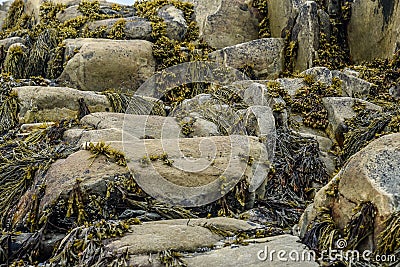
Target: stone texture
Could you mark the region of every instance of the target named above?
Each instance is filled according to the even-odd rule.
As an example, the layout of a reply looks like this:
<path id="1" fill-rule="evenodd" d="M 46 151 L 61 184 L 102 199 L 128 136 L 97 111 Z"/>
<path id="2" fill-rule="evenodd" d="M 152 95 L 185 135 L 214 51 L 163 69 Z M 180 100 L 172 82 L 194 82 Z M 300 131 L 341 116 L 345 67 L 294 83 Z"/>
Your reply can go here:
<path id="1" fill-rule="evenodd" d="M 383 109 L 381 107 L 363 100 L 354 98 L 346 97 L 327 97 L 323 99 L 323 103 L 328 113 L 328 122 L 329 120 L 328 132 L 332 135 L 331 138 L 341 139 L 344 133 L 342 127 L 345 121 L 345 119 L 349 119 L 356 116 L 356 112 L 353 110 L 353 106 L 357 101 L 363 104 L 365 104 L 367 109 L 375 110 L 379 111 Z"/>
<path id="2" fill-rule="evenodd" d="M 83 16 L 83 12 L 82 14 L 78 9 L 78 5 L 74 5 L 66 8 L 58 13 L 57 13 L 56 17 L 59 21 L 63 23 L 68 20 L 75 18 L 79 16 Z"/>
<path id="3" fill-rule="evenodd" d="M 19 37 L 10 37 L 8 38 L 7 38 L 0 40 L 0 47 L 2 46 L 5 51 L 7 51 L 11 45 L 18 43 L 25 44 L 26 42 L 23 38 Z"/>
<path id="4" fill-rule="evenodd" d="M 298 14 L 299 7 L 306 1 L 302 0 L 268 0 L 268 17 L 270 24 L 270 28 L 272 37 L 280 38 L 284 36 L 286 30 L 291 29 L 294 24 L 295 19 Z"/>
<path id="5" fill-rule="evenodd" d="M 342 86 L 343 97 L 344 96 L 352 97 L 356 98 L 365 99 L 369 96 L 370 91 L 375 85 L 362 79 L 355 76 L 347 73 L 334 70 L 333 72 L 332 70 L 332 76 L 335 77 L 339 78 L 342 82 L 341 86 Z"/>
<path id="6" fill-rule="evenodd" d="M 257 189 L 265 180 L 269 170 L 268 155 L 264 145 L 258 141 L 257 137 L 233 136 L 222 136 L 195 138 L 167 139 L 149 139 L 137 141 L 124 140 L 124 151 L 129 160 L 128 165 L 130 169 L 134 171 L 136 180 L 143 190 L 153 196 L 167 202 L 185 206 L 196 206 L 206 202 L 210 203 L 216 200 L 229 191 L 231 187 L 244 177 L 248 180 L 250 192 Z M 160 160 L 144 161 L 145 157 L 150 158 L 154 155 L 161 155 L 167 153 L 169 162 Z M 248 164 L 250 157 L 252 162 Z"/>
<path id="7" fill-rule="evenodd" d="M 129 17 L 127 18 L 117 18 L 101 20 L 93 21 L 87 24 L 88 30 L 91 31 L 95 30 L 97 28 L 103 27 L 106 29 L 105 36 L 109 34 L 115 24 L 120 21 L 124 21 L 125 23 L 124 33 L 126 39 L 138 39 L 152 41 L 151 33 L 152 31 L 151 22 L 145 19 L 137 17 Z"/>
<path id="8" fill-rule="evenodd" d="M 224 48 L 210 53 L 210 59 L 233 68 L 238 69 L 248 66 L 252 67 L 259 79 L 270 78 L 278 78 L 279 73 L 283 71 L 283 55 L 284 43 L 283 39 L 277 38 L 264 38 Z"/>
<path id="9" fill-rule="evenodd" d="M 200 29 L 200 38 L 202 38 L 214 48 L 218 49 L 258 39 L 258 20 L 256 11 L 249 6 L 246 0 L 190 0 L 189 2 L 193 3 L 195 7 L 195 16 Z"/>
<path id="10" fill-rule="evenodd" d="M 351 9 L 352 15 L 348 27 L 349 44 L 352 60 L 358 63 L 367 60 L 372 60 L 375 58 L 391 58 L 396 49 L 400 49 L 400 1 L 396 0 L 390 1 L 385 1 L 381 0 L 377 1 L 372 1 L 354 0 Z"/>
<path id="11" fill-rule="evenodd" d="M 89 142 L 96 142 L 123 141 L 123 134 L 122 129 L 114 128 L 110 128 L 106 129 L 93 130 L 75 129 L 70 129 L 64 132 L 63 139 L 64 140 L 69 143 L 75 143 L 81 146 L 82 145 Z M 130 139 L 134 139 L 134 136 L 130 136 Z"/>
<path id="12" fill-rule="evenodd" d="M 304 236 L 305 228 L 315 217 L 316 211 L 322 207 L 327 207 L 332 209 L 332 215 L 336 224 L 340 229 L 344 228 L 351 218 L 354 208 L 359 204 L 366 201 L 372 202 L 375 206 L 377 210 L 375 221 L 373 237 L 376 238 L 383 228 L 383 222 L 388 216 L 399 208 L 400 192 L 399 184 L 400 162 L 400 134 L 391 134 L 380 138 L 374 141 L 350 158 L 343 168 L 331 182 L 320 190 L 316 195 L 313 206 L 308 207 L 300 223 L 300 228 Z M 327 196 L 327 191 L 329 191 L 336 182 L 338 190 L 338 198 L 334 198 Z"/>
<path id="13" fill-rule="evenodd" d="M 95 112 L 106 111 L 112 109 L 106 96 L 98 94 L 94 92 L 87 92 L 65 87 L 53 87 L 31 86 L 25 86 L 23 87 L 17 87 L 13 89 L 18 95 L 18 98 L 21 104 L 19 116 L 22 123 L 57 121 L 66 118 L 74 118 L 77 116 L 79 108 L 79 104 L 78 100 L 82 98 L 91 112 Z"/>
<path id="14" fill-rule="evenodd" d="M 170 39 L 181 40 L 182 40 L 185 35 L 187 31 L 188 26 L 184 17 L 184 12 L 179 9 L 178 9 L 172 5 L 166 5 L 159 9 L 158 14 L 162 19 L 163 17 L 165 24 L 166 22 L 166 29 L 167 35 Z"/>
<path id="15" fill-rule="evenodd" d="M 227 247 L 202 254 L 195 255 L 194 257 L 188 257 L 184 258 L 188 265 L 189 266 L 204 267 L 213 266 L 217 267 L 230 266 L 249 266 L 262 267 L 266 266 L 275 267 L 285 266 L 290 267 L 304 267 L 319 266 L 313 259 L 308 261 L 306 256 L 305 260 L 300 259 L 303 253 L 307 256 L 311 253 L 304 244 L 298 243 L 299 239 L 296 237 L 288 235 L 281 235 L 283 236 L 278 236 L 261 239 L 256 239 L 254 244 L 253 242 L 247 246 L 240 246 L 235 248 Z M 288 254 L 292 251 L 297 251 L 300 260 L 296 260 L 296 255 L 292 260 Z M 282 250 L 286 253 L 282 258 L 288 259 L 286 260 L 279 260 L 277 256 L 277 252 Z M 269 257 L 272 250 L 275 250 L 273 257 Z"/>
<path id="16" fill-rule="evenodd" d="M 306 1 L 299 9 L 299 15 L 297 16 L 295 24 L 293 28 L 291 38 L 298 41 L 298 48 L 295 69 L 300 71 L 305 70 L 313 66 L 313 61 L 317 56 L 317 52 L 319 44 L 319 27 L 317 9 L 317 4 L 313 1 Z"/>
<path id="17" fill-rule="evenodd" d="M 68 62 L 60 76 L 59 81 L 82 90 L 93 91 L 101 91 L 113 88 L 120 89 L 124 91 L 134 91 L 145 81 L 152 76 L 155 70 L 155 61 L 152 54 L 152 43 L 142 40 L 118 40 L 82 38 L 76 39 L 66 39 L 66 51 L 80 50 Z"/>

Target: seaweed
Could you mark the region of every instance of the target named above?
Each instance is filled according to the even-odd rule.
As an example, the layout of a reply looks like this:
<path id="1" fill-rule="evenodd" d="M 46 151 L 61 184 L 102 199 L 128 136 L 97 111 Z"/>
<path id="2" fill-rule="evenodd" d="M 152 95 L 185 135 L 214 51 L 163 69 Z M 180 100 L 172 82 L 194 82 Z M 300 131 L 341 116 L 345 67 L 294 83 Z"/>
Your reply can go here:
<path id="1" fill-rule="evenodd" d="M 271 37 L 270 24 L 268 16 L 268 1 L 266 0 L 255 0 L 253 1 L 252 2 L 252 6 L 258 10 L 261 16 L 259 24 L 259 38 L 269 38 Z"/>
<path id="2" fill-rule="evenodd" d="M 94 154 L 90 157 L 93 159 L 92 164 L 96 158 L 100 155 L 105 155 L 108 159 L 112 159 L 117 165 L 123 166 L 127 166 L 127 162 L 124 153 L 120 151 L 114 149 L 109 146 L 111 145 L 107 145 L 103 142 L 99 142 L 95 144 L 93 143 L 89 143 L 88 150 L 92 152 Z"/>

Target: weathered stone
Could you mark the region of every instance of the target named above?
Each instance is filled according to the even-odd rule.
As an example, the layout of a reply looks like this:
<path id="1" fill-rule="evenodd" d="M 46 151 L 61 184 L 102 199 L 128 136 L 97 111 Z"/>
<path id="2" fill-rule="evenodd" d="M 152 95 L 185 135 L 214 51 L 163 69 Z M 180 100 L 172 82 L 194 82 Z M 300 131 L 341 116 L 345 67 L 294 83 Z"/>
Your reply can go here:
<path id="1" fill-rule="evenodd" d="M 98 142 L 123 141 L 123 134 L 122 129 L 114 128 L 109 128 L 107 129 L 92 130 L 76 129 L 70 129 L 64 132 L 63 136 L 63 140 L 69 143 L 75 143 L 81 145 L 90 142 Z M 130 136 L 130 139 L 134 139 L 134 136 Z"/>
<path id="2" fill-rule="evenodd" d="M 267 78 L 278 78 L 279 73 L 283 71 L 283 57 L 284 41 L 280 38 L 264 38 L 224 48 L 210 53 L 210 59 L 233 68 L 238 69 L 250 66 L 255 72 L 258 78 L 262 79 Z"/>
<path id="3" fill-rule="evenodd" d="M 343 127 L 345 119 L 349 119 L 355 117 L 356 113 L 353 108 L 353 107 L 357 100 L 359 102 L 362 104 L 365 104 L 367 109 L 381 111 L 382 109 L 381 107 L 366 101 L 359 99 L 347 97 L 325 97 L 322 101 L 328 113 L 328 122 L 329 120 L 328 132 L 330 133 L 332 140 L 336 139 L 340 144 L 343 137 L 344 131 Z"/>
<path id="4" fill-rule="evenodd" d="M 334 70 L 333 72 L 332 70 L 332 76 L 338 78 L 342 81 L 341 85 L 343 94 L 343 96 L 347 96 L 356 98 L 365 99 L 368 97 L 371 90 L 375 85 L 362 79 L 355 76 L 347 73 Z"/>
<path id="5" fill-rule="evenodd" d="M 165 138 L 181 138 L 185 137 L 183 126 L 184 124 L 179 122 L 175 117 L 165 117 L 157 116 L 139 115 L 116 113 L 93 113 L 82 118 L 81 123 L 97 129 L 108 129 L 113 128 L 126 131 L 123 133 L 126 134 L 125 138 L 143 139 L 150 138 L 156 139 Z M 218 129 L 213 123 L 197 118 L 196 120 L 190 128 L 191 132 L 191 136 L 198 136 L 196 137 L 219 135 Z M 108 140 L 111 141 L 119 141 L 117 140 Z"/>
<path id="6" fill-rule="evenodd" d="M 152 31 L 151 22 L 145 19 L 137 17 L 130 17 L 126 18 L 117 18 L 101 20 L 94 21 L 90 22 L 87 26 L 89 31 L 92 31 L 98 28 L 103 27 L 105 30 L 105 37 L 109 35 L 115 24 L 122 21 L 125 23 L 123 31 L 126 39 L 138 39 L 151 41 L 152 39 L 151 35 Z"/>
<path id="7" fill-rule="evenodd" d="M 350 220 L 354 212 L 354 208 L 358 205 L 364 202 L 370 202 L 374 204 L 376 208 L 376 212 L 373 237 L 375 242 L 384 225 L 383 222 L 395 211 L 399 209 L 400 191 L 399 185 L 400 161 L 400 134 L 391 134 L 380 138 L 374 141 L 350 158 L 343 168 L 331 182 L 320 190 L 316 195 L 313 206 L 309 207 L 300 222 L 300 228 L 303 235 L 307 226 L 315 217 L 318 210 L 323 207 L 332 209 L 332 215 L 336 225 L 342 230 Z M 332 190 L 334 185 L 338 191 L 338 198 L 331 197 L 326 193 Z M 368 244 L 372 248 L 374 244 Z"/>
<path id="8" fill-rule="evenodd" d="M 299 8 L 299 14 L 296 19 L 296 22 L 293 28 L 291 38 L 298 41 L 298 49 L 296 62 L 295 69 L 300 71 L 305 70 L 313 66 L 313 62 L 317 56 L 317 52 L 319 44 L 319 29 L 317 9 L 317 4 L 313 1 L 307 1 Z"/>
<path id="9" fill-rule="evenodd" d="M 299 89 L 305 86 L 305 83 L 304 83 L 302 78 L 280 78 L 276 80 L 276 81 L 280 83 L 282 87 L 290 96 L 294 96 Z"/>
<path id="10" fill-rule="evenodd" d="M 196 206 L 203 202 L 211 203 L 229 191 L 230 186 L 234 184 L 244 177 L 248 180 L 250 193 L 254 192 L 265 180 L 269 170 L 268 155 L 264 145 L 258 141 L 258 138 L 242 136 L 217 136 L 213 137 L 170 139 L 149 139 L 137 141 L 124 140 L 124 151 L 127 155 L 129 168 L 134 171 L 136 180 L 144 191 L 163 200 L 184 206 Z M 168 161 L 157 160 L 151 161 L 145 158 L 151 159 L 153 155 L 161 155 L 165 153 L 168 155 Z"/>
<path id="11" fill-rule="evenodd" d="M 348 36 L 351 58 L 358 63 L 376 58 L 391 58 L 396 49 L 400 48 L 400 1 L 369 1 L 355 0 L 352 2 L 351 17 L 348 27 Z"/>
<path id="12" fill-rule="evenodd" d="M 218 49 L 258 39 L 258 20 L 256 16 L 255 10 L 248 5 L 246 0 L 190 0 L 189 2 L 193 3 L 195 7 L 195 16 L 200 29 L 200 38 L 202 38 L 214 48 Z"/>
<path id="13" fill-rule="evenodd" d="M 319 266 L 315 261 L 315 255 L 312 251 L 308 251 L 307 247 L 299 242 L 298 237 L 287 235 L 256 239 L 254 244 L 250 244 L 247 246 L 240 246 L 235 248 L 227 247 L 202 254 L 198 254 L 193 257 L 185 257 L 184 259 L 187 263 L 188 266 L 204 267 L 211 266 L 219 267 L 228 266 L 248 266 L 265 267 L 263 266 L 278 267 L 282 266 L 292 267 L 299 266 L 297 267 Z M 297 252 L 298 260 L 295 255 L 293 260 L 288 254 L 294 251 Z M 285 255 L 277 254 L 280 251 L 284 251 Z M 274 251 L 272 259 L 270 254 L 273 249 Z M 283 260 L 279 260 L 277 255 L 283 258 Z M 306 255 L 304 259 L 302 259 L 302 255 Z"/>
<path id="14" fill-rule="evenodd" d="M 270 28 L 272 37 L 280 38 L 285 36 L 285 30 L 289 30 L 293 27 L 295 19 L 298 14 L 299 7 L 304 3 L 304 0 L 268 0 L 268 17 L 270 24 Z"/>
<path id="15" fill-rule="evenodd" d="M 0 47 L 2 46 L 5 51 L 7 51 L 11 45 L 18 43 L 24 44 L 26 43 L 25 39 L 24 39 L 20 37 L 11 37 L 7 38 L 0 40 Z"/>
<path id="16" fill-rule="evenodd" d="M 311 68 L 306 70 L 301 73 L 301 74 L 305 75 L 309 75 L 313 77 L 315 81 L 319 81 L 327 85 L 331 85 L 332 83 L 332 77 L 333 77 L 332 73 L 328 68 L 322 67 L 313 67 Z"/>
<path id="17" fill-rule="evenodd" d="M 162 19 L 163 17 L 165 24 L 166 22 L 166 29 L 167 35 L 170 39 L 181 40 L 182 40 L 185 35 L 187 31 L 187 26 L 188 28 L 183 12 L 172 5 L 166 5 L 159 9 L 158 14 Z"/>
<path id="18" fill-rule="evenodd" d="M 83 12 L 82 14 L 78 9 L 78 5 L 72 5 L 74 6 L 70 6 L 63 10 L 58 13 L 57 12 L 56 18 L 62 23 L 71 19 L 75 18 L 79 16 L 83 16 Z"/>
<path id="19" fill-rule="evenodd" d="M 56 124 L 53 122 L 43 122 L 41 123 L 37 123 L 25 124 L 21 125 L 21 127 L 20 129 L 22 133 L 28 133 L 41 129 L 45 129 L 54 125 Z"/>
<path id="20" fill-rule="evenodd" d="M 70 84 L 79 89 L 91 91 L 101 91 L 113 88 L 120 89 L 126 91 L 135 91 L 145 81 L 152 76 L 155 70 L 155 61 L 152 54 L 152 43 L 142 40 L 117 40 L 101 39 L 79 38 L 77 39 L 69 39 L 65 41 L 67 47 L 70 46 L 69 51 L 79 49 L 79 52 L 74 55 L 68 62 L 63 71 L 59 79 L 60 82 Z"/>
<path id="21" fill-rule="evenodd" d="M 7 16 L 7 12 L 2 10 L 0 10 L 0 28 L 2 28 L 4 23 L 4 21 Z"/>
<path id="22" fill-rule="evenodd" d="M 25 86 L 23 87 L 17 87 L 13 89 L 18 95 L 21 106 L 19 116 L 22 123 L 54 121 L 58 121 L 65 118 L 74 118 L 77 116 L 79 109 L 79 99 L 83 99 L 91 112 L 98 112 L 110 110 L 111 108 L 110 104 L 106 96 L 98 94 L 94 92 L 87 92 L 65 87 L 53 87 L 31 86 Z"/>

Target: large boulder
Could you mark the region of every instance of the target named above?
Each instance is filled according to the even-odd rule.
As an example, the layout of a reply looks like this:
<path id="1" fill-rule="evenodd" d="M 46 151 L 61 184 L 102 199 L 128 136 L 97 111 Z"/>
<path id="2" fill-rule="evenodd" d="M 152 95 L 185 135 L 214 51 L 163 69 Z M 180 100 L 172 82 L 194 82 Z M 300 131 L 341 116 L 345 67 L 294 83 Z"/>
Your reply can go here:
<path id="1" fill-rule="evenodd" d="M 200 29 L 200 37 L 213 47 L 218 49 L 258 39 L 258 21 L 256 11 L 249 6 L 246 0 L 190 0 L 189 2 L 193 3 L 195 7 L 195 16 Z"/>
<path id="2" fill-rule="evenodd" d="M 396 0 L 390 1 L 372 1 L 354 0 L 352 3 L 351 13 L 352 13 L 348 28 L 348 38 L 351 56 L 355 62 L 360 62 L 377 58 L 390 58 L 394 54 L 395 50 L 400 48 L 400 1 Z"/>
<path id="3" fill-rule="evenodd" d="M 365 202 L 370 202 L 374 204 L 376 211 L 374 226 L 374 230 L 372 235 L 375 242 L 379 234 L 384 229 L 384 222 L 391 214 L 399 209 L 400 191 L 399 183 L 400 163 L 400 134 L 391 134 L 380 138 L 374 141 L 357 153 L 351 157 L 341 170 L 331 182 L 321 189 L 315 196 L 313 205 L 306 210 L 300 223 L 301 235 L 304 235 L 307 227 L 316 216 L 317 212 L 322 208 L 328 208 L 332 210 L 331 214 L 336 225 L 342 230 L 351 219 L 354 212 L 354 208 Z M 368 247 L 374 247 L 373 242 Z M 333 197 L 331 193 L 337 191 Z"/>
<path id="4" fill-rule="evenodd" d="M 240 246 L 235 248 L 227 247 L 217 250 L 211 251 L 207 253 L 196 255 L 193 257 L 183 259 L 187 262 L 187 266 L 205 267 L 210 266 L 220 267 L 229 266 L 244 266 L 267 267 L 308 267 L 319 266 L 313 257 L 312 258 L 313 252 L 309 251 L 306 246 L 300 243 L 298 237 L 287 235 L 282 235 L 256 240 L 254 243 L 247 246 Z M 312 259 L 307 259 L 309 255 Z"/>
<path id="5" fill-rule="evenodd" d="M 239 44 L 221 49 L 210 53 L 210 59 L 233 68 L 238 69 L 249 67 L 254 70 L 256 76 L 260 79 L 269 78 L 267 79 L 276 78 L 283 70 L 283 63 L 284 57 L 283 53 L 284 49 L 284 40 L 280 38 L 263 38 L 244 43 Z"/>
<path id="6" fill-rule="evenodd" d="M 101 112 L 110 111 L 112 108 L 106 96 L 98 94 L 94 92 L 87 92 L 65 87 L 54 87 L 32 86 L 15 87 L 13 90 L 17 93 L 20 104 L 20 113 L 19 111 L 20 122 L 25 123 L 37 122 L 56 121 L 69 118 L 76 118 L 78 115 L 80 107 L 80 101 L 83 101 L 87 106 L 90 112 Z"/>
<path id="7" fill-rule="evenodd" d="M 76 39 L 68 39 L 65 41 L 67 59 L 71 51 L 79 50 L 67 63 L 62 74 L 59 78 L 59 81 L 82 90 L 93 91 L 101 91 L 113 88 L 120 89 L 126 91 L 135 91 L 145 81 L 152 76 L 155 70 L 155 62 L 152 52 L 152 43 L 144 40 L 117 40 L 101 39 L 80 38 Z"/>

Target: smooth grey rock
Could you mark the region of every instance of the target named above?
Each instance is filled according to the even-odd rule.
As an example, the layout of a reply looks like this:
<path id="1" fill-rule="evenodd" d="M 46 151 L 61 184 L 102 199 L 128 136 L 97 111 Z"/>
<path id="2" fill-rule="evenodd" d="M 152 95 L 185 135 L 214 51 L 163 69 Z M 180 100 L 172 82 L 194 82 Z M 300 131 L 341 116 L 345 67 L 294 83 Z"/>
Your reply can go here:
<path id="1" fill-rule="evenodd" d="M 209 54 L 211 60 L 213 60 L 221 64 L 237 69 L 247 66 L 251 66 L 255 72 L 259 79 L 273 78 L 277 78 L 279 74 L 283 71 L 283 57 L 284 41 L 280 38 L 264 38 L 224 48 L 213 52 Z"/>
<path id="2" fill-rule="evenodd" d="M 75 18 L 79 16 L 83 16 L 83 12 L 82 14 L 78 9 L 78 5 L 74 5 L 66 8 L 58 13 L 57 12 L 56 18 L 62 23 L 63 23 L 71 19 Z"/>
<path id="3" fill-rule="evenodd" d="M 79 50 L 67 63 L 62 74 L 59 78 L 60 83 L 68 84 L 81 90 L 92 91 L 103 91 L 112 88 L 133 92 L 144 82 L 153 75 L 155 68 L 155 61 L 152 51 L 152 43 L 144 40 L 117 40 L 101 39 L 80 38 L 76 39 L 69 39 L 65 40 L 67 56 L 69 51 Z"/>
<path id="4" fill-rule="evenodd" d="M 74 118 L 77 116 L 79 109 L 79 99 L 83 99 L 91 112 L 100 112 L 112 109 L 106 96 L 98 94 L 94 92 L 87 92 L 65 87 L 54 87 L 32 86 L 25 86 L 23 87 L 17 87 L 13 89 L 17 94 L 21 105 L 19 116 L 22 123 L 57 121 L 67 118 Z"/>

